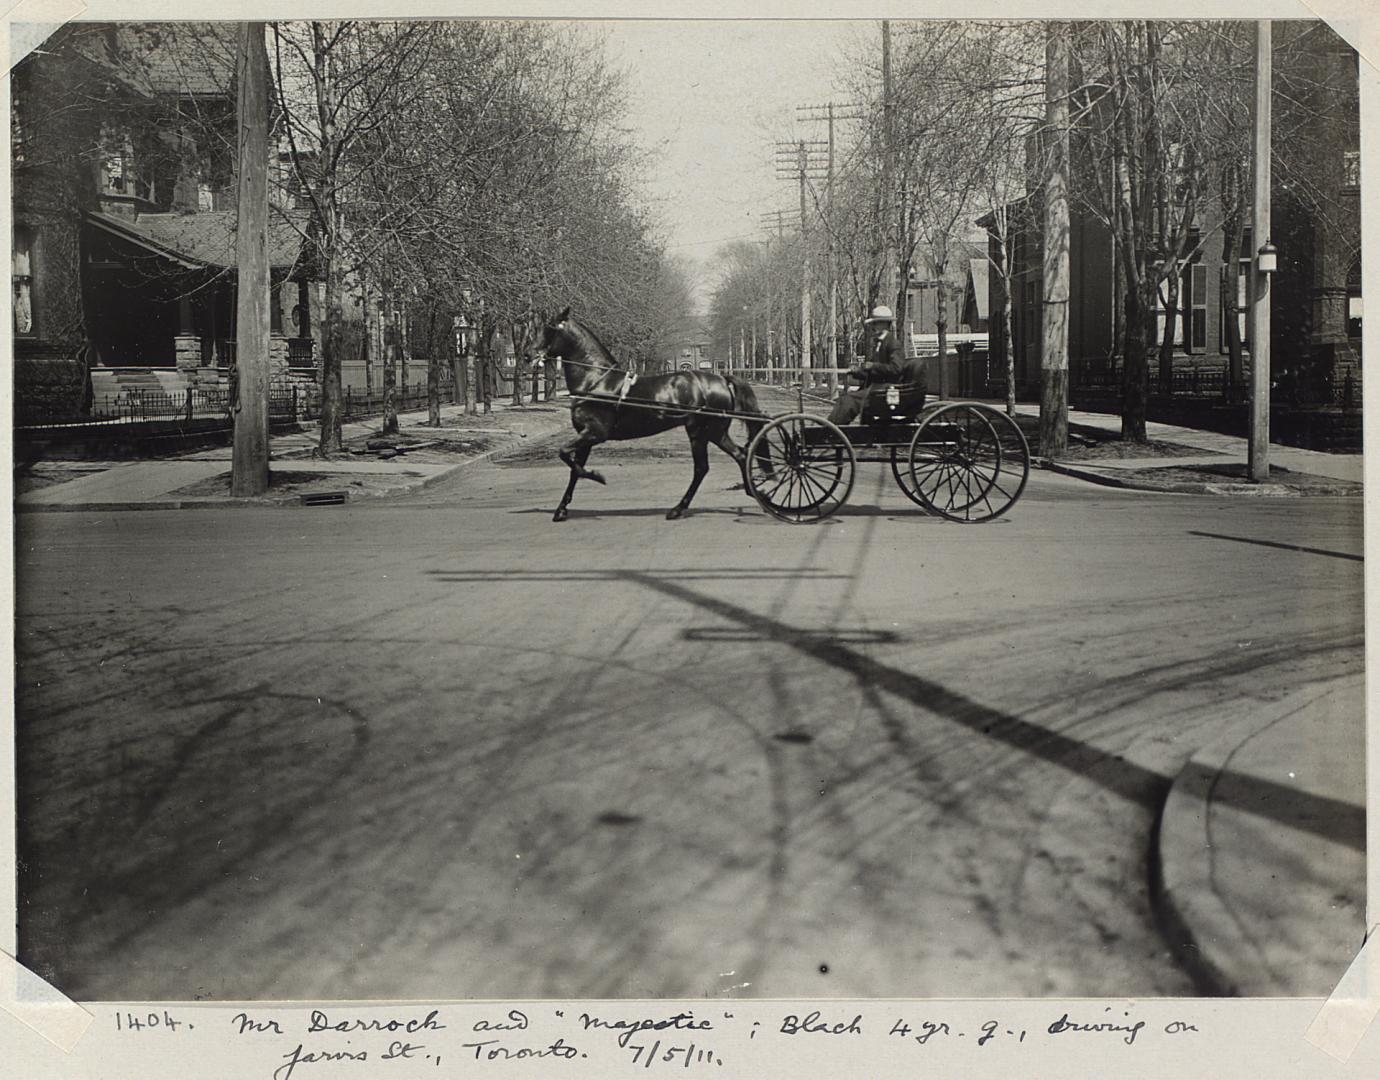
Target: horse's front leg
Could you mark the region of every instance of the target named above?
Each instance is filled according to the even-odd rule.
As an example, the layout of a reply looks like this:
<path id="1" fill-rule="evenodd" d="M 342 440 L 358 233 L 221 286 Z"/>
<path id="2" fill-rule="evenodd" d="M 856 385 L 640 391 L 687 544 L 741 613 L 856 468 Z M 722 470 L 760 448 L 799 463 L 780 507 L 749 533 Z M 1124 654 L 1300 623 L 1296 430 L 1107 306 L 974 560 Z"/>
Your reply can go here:
<path id="1" fill-rule="evenodd" d="M 583 478 L 592 480 L 601 484 L 606 484 L 605 478 L 598 471 L 585 468 L 585 463 L 593 446 L 604 441 L 606 436 L 599 432 L 584 428 L 578 436 L 559 451 L 559 457 L 570 467 L 575 478 Z"/>
<path id="2" fill-rule="evenodd" d="M 564 494 L 553 516 L 553 521 L 558 522 L 565 521 L 568 517 L 568 507 L 578 480 L 583 477 L 591 479 L 602 484 L 607 483 L 599 472 L 585 468 L 585 464 L 594 445 L 603 440 L 603 436 L 585 429 L 576 439 L 559 451 L 559 457 L 570 467 L 570 478 Z"/>
<path id="3" fill-rule="evenodd" d="M 667 520 L 676 520 L 684 515 L 709 470 L 707 449 L 708 440 L 704 431 L 694 431 L 690 433 L 694 472 L 691 483 L 679 503 L 666 514 Z"/>

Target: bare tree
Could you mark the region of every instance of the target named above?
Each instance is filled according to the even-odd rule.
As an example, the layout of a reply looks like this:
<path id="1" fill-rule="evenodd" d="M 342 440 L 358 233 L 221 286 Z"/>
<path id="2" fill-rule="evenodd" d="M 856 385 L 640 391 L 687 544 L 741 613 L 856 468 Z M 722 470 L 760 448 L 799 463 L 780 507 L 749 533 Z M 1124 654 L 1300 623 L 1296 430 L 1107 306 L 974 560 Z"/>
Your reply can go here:
<path id="1" fill-rule="evenodd" d="M 313 22 L 273 24 L 275 85 L 297 185 L 311 208 L 310 236 L 325 284 L 324 317 L 320 320 L 322 401 L 319 452 L 329 455 L 341 449 L 343 308 L 347 278 L 366 267 L 375 249 L 387 242 L 401 220 L 416 211 L 409 203 L 388 208 L 381 214 L 346 214 L 367 172 L 379 172 L 379 163 L 359 154 L 369 135 L 385 123 L 393 110 L 407 107 L 411 99 L 401 94 L 399 88 L 418 87 L 417 76 L 428 65 L 426 23 Z"/>

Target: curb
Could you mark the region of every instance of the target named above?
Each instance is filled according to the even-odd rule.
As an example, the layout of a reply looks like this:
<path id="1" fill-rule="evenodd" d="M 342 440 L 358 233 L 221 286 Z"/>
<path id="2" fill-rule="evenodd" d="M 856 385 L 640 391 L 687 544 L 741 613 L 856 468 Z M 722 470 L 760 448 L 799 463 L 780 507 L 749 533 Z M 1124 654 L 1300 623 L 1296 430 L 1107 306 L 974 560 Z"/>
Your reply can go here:
<path id="1" fill-rule="evenodd" d="M 1203 747 L 1190 756 L 1172 782 L 1154 828 L 1151 853 L 1150 900 L 1164 938 L 1203 996 L 1290 996 L 1290 991 L 1243 931 L 1241 919 L 1215 888 L 1214 852 L 1208 817 L 1216 786 L 1238 752 L 1288 718 L 1262 723 L 1242 723 L 1232 732 Z"/>
<path id="2" fill-rule="evenodd" d="M 1212 753 L 1203 749 L 1191 756 L 1174 780 L 1155 820 L 1151 838 L 1150 867 L 1150 902 L 1163 938 L 1194 983 L 1198 996 L 1213 997 L 1240 996 L 1238 981 L 1227 975 L 1228 963 L 1219 942 L 1235 938 L 1237 931 L 1231 912 L 1212 889 L 1210 846 L 1206 827 L 1207 807 L 1219 768 L 1205 767 L 1200 763 Z M 1223 764 L 1231 751 L 1221 754 Z"/>
<path id="3" fill-rule="evenodd" d="M 14 513 L 118 512 L 188 510 L 201 509 L 302 508 L 299 502 L 259 498 L 239 499 L 184 499 L 178 500 L 158 499 L 133 502 L 92 502 L 65 504 L 25 504 L 15 501 Z M 479 455 L 456 462 L 431 475 L 409 480 L 387 490 L 366 493 L 346 489 L 347 503 L 360 503 L 402 494 L 407 494 L 427 488 L 449 477 L 459 470 L 487 459 L 503 448 L 495 447 Z"/>
<path id="4" fill-rule="evenodd" d="M 1150 485 L 1092 470 L 1041 459 L 1034 459 L 1033 463 L 1044 470 L 1109 487 L 1166 494 L 1188 494 L 1225 496 L 1285 497 L 1290 498 L 1302 497 L 1302 493 L 1278 484 L 1239 483 L 1230 481 L 1218 482 L 1178 482 L 1159 485 Z"/>

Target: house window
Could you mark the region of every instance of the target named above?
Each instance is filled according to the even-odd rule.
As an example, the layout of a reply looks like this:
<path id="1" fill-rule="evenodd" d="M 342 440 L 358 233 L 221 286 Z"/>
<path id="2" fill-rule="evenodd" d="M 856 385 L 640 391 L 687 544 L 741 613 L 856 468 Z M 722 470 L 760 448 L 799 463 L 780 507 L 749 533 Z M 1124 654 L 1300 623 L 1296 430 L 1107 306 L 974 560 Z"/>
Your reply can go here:
<path id="1" fill-rule="evenodd" d="M 1206 348 L 1207 288 L 1207 269 L 1202 263 L 1200 257 L 1195 257 L 1195 261 L 1189 265 L 1185 280 L 1189 290 L 1185 300 L 1190 322 L 1190 351 L 1201 352 Z"/>
<path id="2" fill-rule="evenodd" d="M 1162 343 L 1165 339 L 1166 332 L 1169 315 L 1165 305 L 1165 295 L 1164 291 L 1165 283 L 1161 283 L 1156 293 L 1156 344 Z M 1184 343 L 1183 338 L 1183 322 L 1176 311 L 1173 318 L 1173 343 L 1175 347 L 1182 348 Z M 1182 306 L 1184 300 L 1183 293 L 1187 286 L 1186 280 L 1187 276 L 1181 269 L 1180 284 L 1180 301 Z"/>
<path id="3" fill-rule="evenodd" d="M 1347 281 L 1347 331 L 1349 336 L 1358 337 L 1362 334 L 1363 301 L 1361 290 L 1361 266 L 1359 256 L 1353 263 L 1349 271 Z"/>
<path id="4" fill-rule="evenodd" d="M 18 166 L 24 164 L 25 157 L 24 151 L 27 134 L 23 121 L 23 115 L 19 101 L 20 88 L 18 79 L 11 79 L 11 147 L 12 165 Z"/>
<path id="5" fill-rule="evenodd" d="M 132 163 L 132 147 L 127 139 L 107 135 L 104 141 L 101 163 L 100 180 L 101 193 L 111 195 L 126 195 L 133 194 L 134 178 Z"/>
<path id="6" fill-rule="evenodd" d="M 1249 350 L 1249 292 L 1253 258 L 1248 254 L 1238 258 L 1236 270 L 1236 299 L 1238 335 L 1243 347 Z M 1227 327 L 1227 313 L 1224 307 L 1219 314 L 1219 349 L 1224 352 L 1228 350 Z M 1239 251 L 1252 252 L 1252 230 L 1248 227 L 1243 229 Z M 1224 266 L 1223 273 L 1229 272 Z"/>
<path id="7" fill-rule="evenodd" d="M 210 183 L 202 181 L 198 185 L 197 193 L 198 205 L 198 211 L 203 212 L 213 211 L 215 209 L 214 198 L 214 192 Z"/>
<path id="8" fill-rule="evenodd" d="M 1343 153 L 1343 170 L 1342 183 L 1344 188 L 1360 188 L 1360 150 L 1350 150 Z"/>
<path id="9" fill-rule="evenodd" d="M 32 232 L 26 227 L 16 227 L 14 231 L 12 258 L 13 317 L 15 335 L 34 336 L 33 300 L 33 283 Z"/>

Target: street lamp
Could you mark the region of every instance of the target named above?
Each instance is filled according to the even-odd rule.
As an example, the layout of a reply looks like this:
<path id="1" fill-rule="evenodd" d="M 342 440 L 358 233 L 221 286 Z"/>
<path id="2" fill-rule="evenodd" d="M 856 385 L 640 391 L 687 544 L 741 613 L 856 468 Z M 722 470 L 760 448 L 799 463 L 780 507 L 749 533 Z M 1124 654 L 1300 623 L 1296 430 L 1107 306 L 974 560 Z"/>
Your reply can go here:
<path id="1" fill-rule="evenodd" d="M 1277 248 L 1267 239 L 1257 251 L 1257 269 L 1261 274 L 1268 275 L 1275 273 L 1278 269 L 1277 260 Z"/>
<path id="2" fill-rule="evenodd" d="M 453 381 L 457 399 L 456 404 L 464 406 L 466 413 L 470 411 L 470 389 L 469 356 L 470 333 L 474 329 L 464 314 L 453 316 L 453 324 L 456 351 L 454 365 Z"/>

